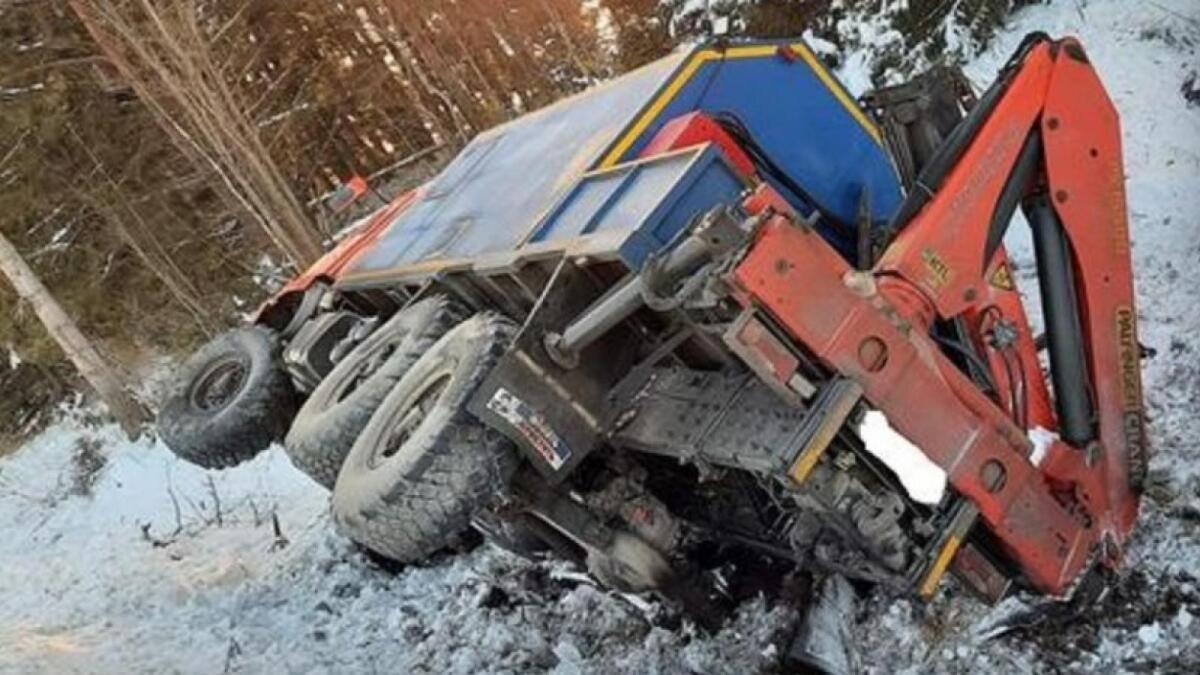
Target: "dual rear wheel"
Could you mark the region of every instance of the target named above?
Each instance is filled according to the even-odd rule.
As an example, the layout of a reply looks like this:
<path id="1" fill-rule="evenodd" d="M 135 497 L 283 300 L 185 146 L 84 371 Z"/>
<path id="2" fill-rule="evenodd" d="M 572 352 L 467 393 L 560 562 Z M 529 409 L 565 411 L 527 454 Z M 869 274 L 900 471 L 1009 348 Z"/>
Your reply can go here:
<path id="1" fill-rule="evenodd" d="M 285 442 L 288 456 L 296 467 L 327 489 L 333 489 L 342 465 L 352 446 L 384 399 L 400 380 L 432 346 L 462 320 L 461 313 L 446 298 L 436 297 L 415 304 L 399 313 L 377 329 L 336 365 L 312 393 L 294 420 Z"/>
<path id="2" fill-rule="evenodd" d="M 333 518 L 338 530 L 350 538 L 393 559 L 408 562 L 423 559 L 448 544 L 453 535 L 464 530 L 503 491 L 517 464 L 517 454 L 508 439 L 466 411 L 466 404 L 503 355 L 515 331 L 506 319 L 480 314 L 449 331 L 420 358 L 385 397 L 353 445 L 341 469 L 333 494 Z"/>
<path id="3" fill-rule="evenodd" d="M 164 405 L 158 422 L 165 442 L 184 459 L 209 468 L 224 468 L 246 461 L 282 437 L 290 421 L 285 444 L 291 462 L 317 482 L 333 489 L 333 520 L 340 533 L 377 553 L 401 562 L 416 562 L 447 546 L 503 492 L 519 460 L 510 441 L 466 411 L 466 404 L 509 347 L 516 329 L 509 321 L 494 314 L 480 314 L 463 321 L 461 312 L 443 298 L 433 298 L 404 309 L 345 357 L 318 387 L 292 421 L 296 396 L 280 363 L 278 340 L 262 328 L 242 329 L 219 339 L 188 361 L 182 383 Z"/>

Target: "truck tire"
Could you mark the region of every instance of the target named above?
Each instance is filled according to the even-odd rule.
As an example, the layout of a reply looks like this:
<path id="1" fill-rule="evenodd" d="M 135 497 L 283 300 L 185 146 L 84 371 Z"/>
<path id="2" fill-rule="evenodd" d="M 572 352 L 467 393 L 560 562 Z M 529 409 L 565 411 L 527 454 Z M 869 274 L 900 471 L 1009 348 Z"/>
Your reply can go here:
<path id="1" fill-rule="evenodd" d="M 280 341 L 271 329 L 256 326 L 237 329 L 219 336 L 197 352 L 184 365 L 179 379 L 160 410 L 157 422 L 161 438 L 176 455 L 189 462 L 205 468 L 216 469 L 233 467 L 254 457 L 284 436 L 296 411 L 296 393 L 280 359 Z"/>
<path id="2" fill-rule="evenodd" d="M 459 321 L 461 316 L 445 297 L 434 297 L 415 304 L 399 313 L 375 331 L 342 360 L 318 385 L 298 414 L 286 438 L 285 447 L 292 464 L 328 490 L 333 488 L 345 457 L 379 405 L 400 379 L 424 353 Z"/>
<path id="3" fill-rule="evenodd" d="M 503 435 L 476 419 L 464 407 L 504 353 L 516 331 L 510 321 L 485 313 L 468 320 L 446 334 L 412 367 L 380 405 L 349 453 L 338 477 L 333 496 L 333 519 L 338 530 L 348 538 L 385 556 L 406 563 L 418 562 L 448 545 L 506 486 L 518 462 L 514 447 Z"/>

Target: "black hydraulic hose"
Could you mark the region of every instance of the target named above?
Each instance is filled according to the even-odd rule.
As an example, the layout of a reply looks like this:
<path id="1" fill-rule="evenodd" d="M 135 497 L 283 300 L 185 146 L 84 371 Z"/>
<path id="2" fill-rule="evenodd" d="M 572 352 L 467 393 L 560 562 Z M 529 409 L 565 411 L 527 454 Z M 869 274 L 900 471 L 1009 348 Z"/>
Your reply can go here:
<path id="1" fill-rule="evenodd" d="M 1094 438 L 1094 410 L 1091 398 L 1091 383 L 1086 360 L 1070 245 L 1061 221 L 1045 193 L 1039 193 L 1026 201 L 1025 210 L 1032 230 L 1050 361 L 1052 379 L 1062 438 L 1077 448 L 1085 448 Z"/>
<path id="2" fill-rule="evenodd" d="M 1009 339 L 997 339 L 996 328 L 1005 318 L 1003 312 L 995 305 L 988 305 L 981 314 L 978 329 L 981 333 L 985 333 L 984 323 L 990 316 L 993 321 L 992 328 L 986 331 L 989 346 L 995 350 L 1001 359 L 1008 382 L 1011 403 L 1010 414 L 1016 424 L 1028 432 L 1027 397 L 1028 383 L 1024 369 L 1024 363 L 1019 351 Z"/>
<path id="3" fill-rule="evenodd" d="M 971 377 L 978 384 L 986 388 L 986 393 L 993 396 L 998 396 L 999 392 L 998 387 L 990 374 L 990 368 L 975 352 L 957 341 L 934 334 L 933 339 L 940 345 L 957 353 L 965 359 L 969 367 L 976 369 L 976 375 Z"/>
<path id="4" fill-rule="evenodd" d="M 826 208 L 779 166 L 757 140 L 741 119 L 729 112 L 721 112 L 714 115 L 715 121 L 738 142 L 739 146 L 748 154 L 756 166 L 768 177 L 773 179 L 799 199 L 813 206 L 826 218 L 835 223 L 840 227 L 845 228 L 845 224 L 833 218 L 830 210 Z"/>

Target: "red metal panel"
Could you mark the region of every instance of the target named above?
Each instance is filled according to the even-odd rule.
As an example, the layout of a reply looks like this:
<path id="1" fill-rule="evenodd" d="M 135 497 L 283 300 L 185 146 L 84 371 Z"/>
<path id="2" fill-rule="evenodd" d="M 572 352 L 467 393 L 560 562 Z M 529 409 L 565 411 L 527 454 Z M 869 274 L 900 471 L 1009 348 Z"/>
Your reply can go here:
<path id="1" fill-rule="evenodd" d="M 819 236 L 781 216 L 770 223 L 733 275 L 741 302 L 768 310 L 794 338 L 836 370 L 859 381 L 872 404 L 883 410 L 897 429 L 947 472 L 955 489 L 978 506 L 981 516 L 1034 585 L 1053 594 L 1065 591 L 1094 553 L 1114 564 L 1137 516 L 1138 493 L 1147 462 L 1133 287 L 1117 113 L 1077 41 L 1038 44 L 1030 51 L 986 122 L 938 192 L 892 244 L 872 274 L 853 272 Z M 1039 467 L 1029 462 L 1030 442 L 1013 420 L 1007 377 L 995 350 L 983 340 L 990 321 L 1001 315 L 1019 329 L 1016 344 L 1029 389 L 1025 412 L 1031 423 L 1054 428 L 1054 415 L 1024 312 L 1003 251 L 985 264 L 982 257 L 993 211 L 1019 150 L 1036 123 L 1042 126 L 1045 176 L 1029 189 L 1047 190 L 1068 234 L 1074 258 L 1088 369 L 1093 380 L 1100 439 L 1085 449 L 1054 442 Z M 990 399 L 946 357 L 930 335 L 930 326 L 936 318 L 964 318 L 980 352 L 989 357 L 1006 411 Z"/>
<path id="2" fill-rule="evenodd" d="M 946 471 L 953 486 L 978 506 L 983 520 L 995 532 L 1035 586 L 1049 593 L 1062 593 L 1085 566 L 1095 543 L 1095 531 L 1084 524 L 1085 517 L 1063 505 L 1028 458 L 1032 444 L 1007 416 L 944 356 L 923 327 L 914 325 L 876 285 L 873 276 L 854 272 L 816 232 L 778 216 L 767 225 L 732 277 L 743 303 L 766 309 L 795 338 L 831 368 L 860 382 L 869 401 L 887 415 L 892 425 Z"/>
<path id="3" fill-rule="evenodd" d="M 917 284 L 942 316 L 957 316 L 975 302 L 982 289 L 983 255 L 989 225 L 997 200 L 1026 137 L 1034 128 L 1041 111 L 1053 66 L 1049 44 L 1042 44 L 1033 50 L 1002 100 L 935 197 L 905 228 L 903 234 L 885 253 L 878 266 L 879 271 L 896 274 Z"/>
<path id="4" fill-rule="evenodd" d="M 1079 43 L 1069 38 L 1060 43 L 1060 52 L 1053 72 L 1042 118 L 1050 195 L 1074 250 L 1088 364 L 1095 387 L 1094 398 L 1098 411 L 1102 484 L 1082 496 L 1105 514 L 1118 542 L 1123 541 L 1137 519 L 1137 497 L 1149 457 L 1144 431 L 1139 346 L 1137 340 L 1135 299 L 1125 192 L 1119 116 Z M 1065 458 L 1058 456 L 1050 469 L 1061 472 Z"/>
<path id="5" fill-rule="evenodd" d="M 640 156 L 644 158 L 672 151 L 709 143 L 716 144 L 742 177 L 746 180 L 756 175 L 755 165 L 746 153 L 730 135 L 714 120 L 704 113 L 694 112 L 675 119 L 665 125 L 642 152 Z"/>

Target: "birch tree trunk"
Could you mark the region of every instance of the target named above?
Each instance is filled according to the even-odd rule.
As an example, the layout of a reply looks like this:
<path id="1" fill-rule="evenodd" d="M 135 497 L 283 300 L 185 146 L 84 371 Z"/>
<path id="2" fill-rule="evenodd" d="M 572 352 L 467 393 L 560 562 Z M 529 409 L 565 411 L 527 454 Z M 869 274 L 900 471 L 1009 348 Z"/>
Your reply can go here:
<path id="1" fill-rule="evenodd" d="M 148 418 L 144 408 L 134 400 L 122 386 L 118 377 L 46 288 L 7 238 L 0 232 L 0 272 L 12 283 L 20 298 L 29 303 L 49 333 L 73 363 L 81 375 L 106 405 L 129 437 L 134 438 L 140 435 L 140 427 Z"/>

